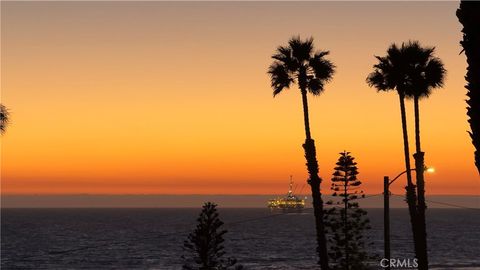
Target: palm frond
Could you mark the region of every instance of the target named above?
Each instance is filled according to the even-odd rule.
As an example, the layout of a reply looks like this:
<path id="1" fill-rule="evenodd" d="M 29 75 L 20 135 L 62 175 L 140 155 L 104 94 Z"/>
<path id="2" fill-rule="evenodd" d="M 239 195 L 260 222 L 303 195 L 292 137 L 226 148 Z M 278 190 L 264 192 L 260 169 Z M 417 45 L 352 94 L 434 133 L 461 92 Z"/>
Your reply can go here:
<path id="1" fill-rule="evenodd" d="M 309 64 L 311 68 L 312 68 L 316 78 L 323 80 L 327 82 L 331 80 L 335 72 L 335 68 L 334 64 L 330 61 L 324 58 L 324 56 L 328 55 L 330 51 L 321 51 L 316 53 L 315 53 L 312 58 L 309 59 Z"/>
<path id="2" fill-rule="evenodd" d="M 366 80 L 367 84 L 371 87 L 375 87 L 378 91 L 386 91 L 393 90 L 387 86 L 385 75 L 383 74 L 381 69 L 377 69 L 368 75 L 368 76 Z"/>
<path id="3" fill-rule="evenodd" d="M 10 114 L 7 108 L 7 107 L 2 104 L 0 104 L 0 134 L 4 134 L 8 125 L 10 121 Z"/>
<path id="4" fill-rule="evenodd" d="M 408 98 L 415 98 L 428 97 L 434 88 L 438 88 L 443 86 L 444 79 L 446 72 L 442 62 L 439 58 L 434 56 L 435 48 L 433 47 L 422 47 L 418 41 L 412 41 L 402 46 L 405 56 L 406 76 L 409 81 L 407 81 L 406 90 L 406 94 Z"/>
<path id="5" fill-rule="evenodd" d="M 271 86 L 273 89 L 273 96 L 275 96 L 280 93 L 283 89 L 287 88 L 287 90 L 290 86 L 290 84 L 294 81 L 288 70 L 288 67 L 280 62 L 276 61 L 275 62 L 271 64 L 269 68 L 268 73 L 270 76 L 271 82 Z"/>
<path id="6" fill-rule="evenodd" d="M 272 59 L 279 61 L 285 65 L 290 71 L 294 71 L 298 68 L 298 64 L 292 56 L 292 49 L 288 47 L 280 46 L 277 49 L 276 54 L 272 55 Z"/>
<path id="7" fill-rule="evenodd" d="M 300 64 L 304 62 L 309 60 L 312 54 L 314 49 L 313 44 L 313 37 L 307 38 L 305 41 L 301 40 L 300 36 L 293 36 L 289 41 L 289 47 L 290 47 L 292 51 L 292 55 Z"/>
<path id="8" fill-rule="evenodd" d="M 425 68 L 425 75 L 426 79 L 429 83 L 429 86 L 435 88 L 439 87 L 443 87 L 446 74 L 446 70 L 442 62 L 439 58 L 435 57 L 432 57 L 428 63 Z"/>
<path id="9" fill-rule="evenodd" d="M 318 78 L 310 78 L 308 81 L 308 89 L 311 94 L 316 95 L 320 95 L 324 90 L 324 81 Z"/>

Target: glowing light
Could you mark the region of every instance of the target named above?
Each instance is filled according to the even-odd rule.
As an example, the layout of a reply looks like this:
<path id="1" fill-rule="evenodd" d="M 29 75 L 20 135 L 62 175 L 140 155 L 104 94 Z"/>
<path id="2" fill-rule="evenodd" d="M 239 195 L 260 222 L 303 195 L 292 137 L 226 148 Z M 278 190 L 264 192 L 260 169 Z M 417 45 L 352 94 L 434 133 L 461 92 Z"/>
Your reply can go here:
<path id="1" fill-rule="evenodd" d="M 431 167 L 428 167 L 426 170 L 426 172 L 430 173 L 434 173 L 435 172 L 435 168 Z"/>

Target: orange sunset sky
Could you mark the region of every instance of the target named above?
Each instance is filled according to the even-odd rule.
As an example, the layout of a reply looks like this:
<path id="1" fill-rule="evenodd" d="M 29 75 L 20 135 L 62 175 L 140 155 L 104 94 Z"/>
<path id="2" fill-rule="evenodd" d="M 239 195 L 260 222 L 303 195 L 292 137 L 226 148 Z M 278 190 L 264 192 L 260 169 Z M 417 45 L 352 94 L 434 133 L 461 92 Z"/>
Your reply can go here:
<path id="1" fill-rule="evenodd" d="M 383 55 L 390 43 L 417 39 L 424 45 L 436 46 L 436 53 L 443 61 L 448 72 L 445 85 L 421 104 L 422 145 L 426 153 L 426 164 L 436 167 L 436 173 L 427 176 L 427 193 L 432 194 L 480 194 L 480 181 L 473 162 L 473 150 L 467 130 L 464 78 L 466 63 L 459 44 L 461 27 L 455 16 L 456 2 L 139 2 L 1 2 L 1 102 L 10 108 L 12 121 L 1 141 L 1 186 L 3 194 L 270 194 L 286 192 L 290 174 L 301 188 L 307 177 L 302 145 L 304 133 L 300 92 L 295 87 L 273 98 L 266 72 L 275 48 L 286 43 L 292 35 L 314 36 L 316 48 L 331 51 L 329 58 L 337 67 L 337 73 L 322 95 L 309 100 L 312 135 L 316 141 L 321 176 L 328 188 L 339 151 L 348 150 L 356 157 L 366 193 L 381 193 L 383 175 L 393 176 L 404 170 L 402 141 L 398 98 L 395 93 L 379 93 L 366 85 L 365 79 L 375 62 L 373 55 Z M 412 153 L 414 144 L 412 103 L 408 102 L 409 131 Z M 402 195 L 405 180 L 401 179 L 391 190 Z"/>

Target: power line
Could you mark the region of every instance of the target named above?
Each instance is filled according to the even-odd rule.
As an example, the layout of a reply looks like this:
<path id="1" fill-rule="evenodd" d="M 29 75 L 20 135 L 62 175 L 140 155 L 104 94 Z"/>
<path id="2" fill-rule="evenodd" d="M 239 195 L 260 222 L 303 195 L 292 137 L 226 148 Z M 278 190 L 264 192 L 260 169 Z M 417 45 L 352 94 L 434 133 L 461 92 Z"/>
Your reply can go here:
<path id="1" fill-rule="evenodd" d="M 379 193 L 379 194 L 366 195 L 363 197 L 357 199 L 364 199 L 378 196 L 383 195 L 383 193 Z"/>
<path id="2" fill-rule="evenodd" d="M 428 202 L 434 203 L 438 204 L 443 205 L 454 207 L 466 209 L 473 210 L 480 210 L 480 208 L 476 208 L 463 206 L 449 203 L 435 201 L 429 200 L 425 200 Z"/>
<path id="3" fill-rule="evenodd" d="M 441 205 L 443 205 L 453 207 L 465 209 L 474 210 L 480 210 L 480 208 L 476 208 L 464 206 L 456 204 L 446 203 L 447 202 L 442 202 L 430 200 L 425 200 L 426 202 L 435 203 Z M 403 197 L 405 196 L 395 194 L 390 194 L 392 195 L 405 198 Z"/>

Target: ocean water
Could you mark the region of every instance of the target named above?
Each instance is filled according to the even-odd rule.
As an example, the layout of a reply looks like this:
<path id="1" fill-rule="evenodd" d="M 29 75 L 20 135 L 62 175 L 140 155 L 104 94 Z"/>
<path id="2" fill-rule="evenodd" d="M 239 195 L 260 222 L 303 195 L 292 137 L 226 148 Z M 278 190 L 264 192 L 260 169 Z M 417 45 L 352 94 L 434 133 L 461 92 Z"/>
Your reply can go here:
<path id="1" fill-rule="evenodd" d="M 188 233 L 194 228 L 199 209 L 2 209 L 1 218 L 1 269 L 181 269 L 182 244 Z M 220 216 L 229 232 L 225 235 L 227 255 L 233 256 L 248 269 L 315 269 L 316 265 L 314 221 L 312 211 L 307 209 L 302 213 L 293 213 L 285 214 L 264 209 L 220 209 Z M 428 236 L 430 263 L 433 269 L 480 269 L 480 211 L 464 209 L 428 209 Z M 392 258 L 414 258 L 407 209 L 391 209 L 391 240 Z M 373 246 L 369 252 L 380 257 L 383 253 L 383 209 L 368 209 L 372 227 L 369 233 Z M 374 262 L 374 269 L 380 269 Z"/>

